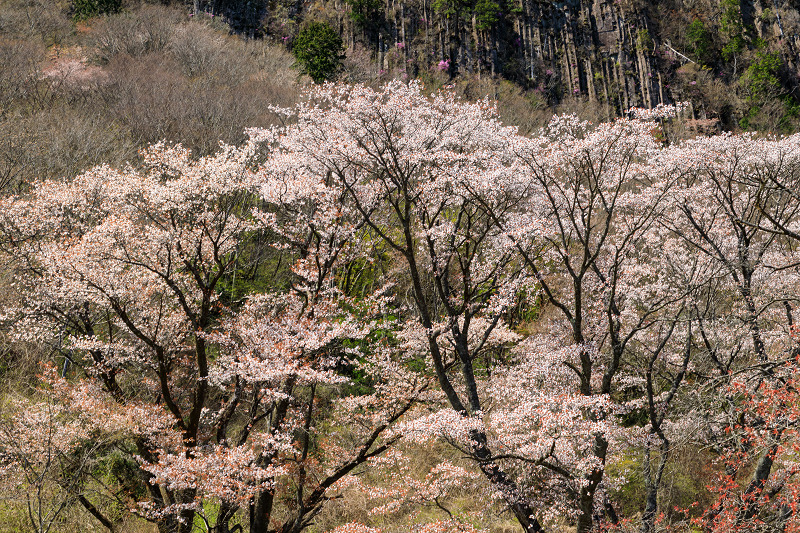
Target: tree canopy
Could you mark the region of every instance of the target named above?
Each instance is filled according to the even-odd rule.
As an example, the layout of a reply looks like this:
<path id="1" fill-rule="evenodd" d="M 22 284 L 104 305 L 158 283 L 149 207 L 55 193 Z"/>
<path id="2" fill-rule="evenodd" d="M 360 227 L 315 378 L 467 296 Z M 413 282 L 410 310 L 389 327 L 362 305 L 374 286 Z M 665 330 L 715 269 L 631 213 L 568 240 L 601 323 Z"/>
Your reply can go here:
<path id="1" fill-rule="evenodd" d="M 17 277 L 15 302 L 2 316 L 9 333 L 18 339 L 49 344 L 53 350 L 34 396 L 13 398 L 1 420 L 0 469 L 28 505 L 31 527 L 46 532 L 72 501 L 113 531 L 117 508 L 152 521 L 161 532 L 304 531 L 346 491 L 361 491 L 374 517 L 430 506 L 442 516 L 416 525 L 418 531 L 478 531 L 477 518 L 448 511 L 447 504 L 464 485 L 474 486 L 492 512 L 512 517 L 525 532 L 554 531 L 570 524 L 582 533 L 604 528 L 653 532 L 663 520 L 711 531 L 787 531 L 798 527 L 797 398 L 794 381 L 800 351 L 794 319 L 799 285 L 800 203 L 800 135 L 778 139 L 732 134 L 666 143 L 660 125 L 677 117 L 676 107 L 630 111 L 628 117 L 597 125 L 561 115 L 532 137 L 502 124 L 491 101 L 465 102 L 446 91 L 427 96 L 419 83 L 393 82 L 379 89 L 331 83 L 309 87 L 297 107 L 278 110 L 286 125 L 248 131 L 249 141 L 197 159 L 181 146 L 158 143 L 144 152 L 142 167 L 97 167 L 70 181 L 45 180 L 0 204 L 0 244 Z M 689 450 L 707 449 L 706 470 L 696 473 L 710 489 L 678 515 L 665 494 L 664 472 Z M 436 444 L 452 450 L 423 473 L 410 467 L 415 449 Z M 339 525 L 339 533 L 378 531 L 364 516 Z M 640 477 L 635 501 L 626 500 L 631 464 Z"/>

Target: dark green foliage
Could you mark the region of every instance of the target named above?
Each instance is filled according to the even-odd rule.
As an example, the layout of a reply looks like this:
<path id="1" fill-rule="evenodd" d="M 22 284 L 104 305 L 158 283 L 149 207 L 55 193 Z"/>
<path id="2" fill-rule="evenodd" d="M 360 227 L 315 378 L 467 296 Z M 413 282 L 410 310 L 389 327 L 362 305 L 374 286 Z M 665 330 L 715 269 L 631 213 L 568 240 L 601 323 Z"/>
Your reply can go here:
<path id="1" fill-rule="evenodd" d="M 245 236 L 235 254 L 233 266 L 228 274 L 220 280 L 217 289 L 220 299 L 226 306 L 237 306 L 249 294 L 273 291 L 287 291 L 290 287 L 291 266 L 295 258 L 288 256 L 286 252 L 273 247 L 276 237 L 268 231 Z M 246 211 L 240 215 L 246 218 Z"/>
<path id="2" fill-rule="evenodd" d="M 451 16 L 460 10 L 463 6 L 463 2 L 460 0 L 434 0 L 431 4 L 435 12 L 444 15 L 448 17 Z"/>
<path id="3" fill-rule="evenodd" d="M 146 488 L 140 481 L 140 475 L 139 464 L 132 458 L 136 453 L 136 449 L 118 449 L 112 451 L 100 459 L 93 475 L 102 480 L 108 485 L 112 486 L 116 485 L 123 494 L 130 498 L 140 498 L 145 496 L 146 492 Z"/>
<path id="4" fill-rule="evenodd" d="M 725 40 L 722 50 L 722 56 L 725 61 L 730 61 L 745 48 L 744 26 L 742 21 L 741 8 L 739 0 L 721 0 L 720 7 L 722 11 L 720 22 L 720 29 Z"/>
<path id="5" fill-rule="evenodd" d="M 432 6 L 436 12 L 449 17 L 458 13 L 462 13 L 471 15 L 474 14 L 477 29 L 481 31 L 488 31 L 496 28 L 501 21 L 505 13 L 517 13 L 521 12 L 521 8 L 514 3 L 503 0 L 434 0 Z"/>
<path id="6" fill-rule="evenodd" d="M 506 319 L 507 323 L 512 327 L 522 326 L 523 328 L 539 319 L 543 304 L 542 298 L 538 293 L 525 290 L 521 290 L 517 298 L 516 304 L 508 309 Z"/>
<path id="7" fill-rule="evenodd" d="M 779 76 L 780 70 L 782 66 L 782 61 L 777 52 L 759 52 L 756 59 L 747 69 L 743 77 L 748 93 L 748 100 L 757 100 L 772 96 L 776 96 L 781 90 L 781 82 Z"/>
<path id="8" fill-rule="evenodd" d="M 292 51 L 304 73 L 308 74 L 316 84 L 332 79 L 340 68 L 344 50 L 342 40 L 337 31 L 325 22 L 311 22 L 300 31 L 293 43 Z"/>
<path id="9" fill-rule="evenodd" d="M 477 0 L 474 10 L 476 17 L 476 24 L 478 29 L 482 31 L 486 31 L 490 30 L 496 26 L 500 19 L 501 5 L 497 2 L 493 0 Z"/>
<path id="10" fill-rule="evenodd" d="M 98 15 L 118 13 L 121 9 L 122 5 L 122 0 L 73 0 L 73 16 L 75 20 L 84 20 Z"/>
<path id="11" fill-rule="evenodd" d="M 722 48 L 722 56 L 725 61 L 729 61 L 733 60 L 735 56 L 741 52 L 745 48 L 745 43 L 744 39 L 742 35 L 737 35 L 729 40 Z"/>
<path id="12" fill-rule="evenodd" d="M 713 44 L 711 34 L 706 28 L 703 22 L 699 19 L 695 18 L 687 29 L 686 37 L 688 48 L 698 61 L 707 65 L 712 58 L 713 52 L 712 48 Z"/>
<path id="13" fill-rule="evenodd" d="M 785 89 L 781 74 L 783 67 L 783 61 L 778 53 L 761 51 L 757 54 L 756 58 L 749 66 L 740 80 L 747 96 L 746 100 L 750 106 L 745 114 L 739 121 L 739 126 L 743 129 L 766 129 L 792 133 L 796 128 L 796 120 L 800 112 L 800 106 L 795 98 Z M 771 115 L 772 120 L 768 122 L 769 126 L 763 122 Z"/>
<path id="14" fill-rule="evenodd" d="M 350 6 L 351 10 L 349 15 L 352 21 L 358 26 L 362 28 L 367 28 L 374 24 L 379 17 L 383 3 L 379 0 L 345 0 L 345 3 Z"/>

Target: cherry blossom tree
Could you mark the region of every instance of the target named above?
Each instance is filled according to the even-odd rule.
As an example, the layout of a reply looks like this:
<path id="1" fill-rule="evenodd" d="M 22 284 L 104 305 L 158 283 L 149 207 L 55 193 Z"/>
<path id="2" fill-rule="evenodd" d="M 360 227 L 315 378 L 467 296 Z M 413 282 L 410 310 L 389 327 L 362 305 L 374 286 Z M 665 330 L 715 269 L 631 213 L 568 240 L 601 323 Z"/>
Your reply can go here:
<path id="1" fill-rule="evenodd" d="M 708 406 L 705 413 L 709 440 L 724 459 L 728 486 L 718 488 L 721 498 L 706 514 L 706 523 L 725 530 L 755 527 L 752 521 L 759 513 L 760 502 L 747 496 L 762 493 L 770 481 L 781 448 L 791 433 L 780 424 L 769 426 L 769 418 L 745 414 L 758 390 L 763 401 L 770 403 L 766 396 L 783 397 L 787 384 L 777 371 L 795 356 L 797 343 L 793 338 L 793 309 L 796 305 L 798 257 L 791 233 L 786 231 L 796 224 L 799 206 L 785 190 L 777 192 L 768 206 L 764 204 L 766 183 L 773 187 L 783 179 L 791 179 L 797 160 L 797 138 L 757 139 L 750 135 L 723 135 L 685 142 L 672 148 L 673 166 L 682 176 L 680 191 L 674 197 L 674 217 L 668 225 L 674 233 L 695 249 L 698 255 L 717 265 L 719 272 L 709 299 L 712 311 L 697 324 L 712 379 L 706 378 L 726 408 L 721 411 Z M 748 482 L 742 483 L 744 456 L 758 460 Z M 730 512 L 736 491 L 730 483 L 743 488 L 739 502 L 750 501 L 735 514 Z M 772 441 L 756 443 L 750 435 L 763 429 Z M 750 390 L 743 399 L 732 383 L 749 383 Z"/>
<path id="2" fill-rule="evenodd" d="M 445 438 L 471 457 L 526 530 L 539 531 L 545 521 L 568 514 L 576 519 L 582 532 L 591 529 L 609 443 L 626 433 L 617 425 L 610 393 L 628 345 L 637 334 L 651 326 L 658 311 L 682 299 L 682 293 L 647 291 L 635 257 L 674 180 L 648 163 L 662 148 L 654 135 L 651 119 L 671 115 L 669 109 L 595 128 L 569 117 L 556 119 L 545 134 L 528 140 L 498 123 L 487 103 L 466 104 L 445 93 L 424 97 L 420 85 L 393 83 L 380 90 L 330 85 L 315 88 L 296 110 L 296 122 L 278 142 L 276 165 L 290 165 L 284 173 L 298 185 L 283 185 L 293 191 L 310 181 L 339 197 L 339 213 L 350 211 L 351 224 L 363 232 L 362 241 L 379 242 L 403 265 L 401 277 L 410 308 L 400 350 L 428 362 L 449 406 L 400 425 L 408 436 Z M 555 308 L 565 320 L 552 319 L 549 334 L 525 339 L 507 326 L 508 311 L 526 296 L 534 303 L 540 286 L 547 306 Z M 643 312 L 635 305 L 647 297 L 636 298 L 636 290 L 650 297 Z"/>
<path id="3" fill-rule="evenodd" d="M 123 498 L 122 503 L 158 524 L 160 531 L 191 531 L 196 520 L 221 533 L 234 529 L 235 516 L 247 508 L 250 532 L 275 529 L 276 507 L 281 506 L 281 531 L 299 531 L 308 526 L 330 496 L 329 490 L 337 480 L 392 445 L 382 434 L 413 404 L 425 383 L 402 383 L 403 373 L 390 374 L 381 358 L 359 363 L 371 384 L 371 393 L 362 395 L 356 412 L 344 402 L 337 413 L 359 423 L 342 433 L 350 448 L 329 450 L 319 444 L 319 423 L 333 411 L 329 405 L 347 381 L 338 369 L 355 354 L 344 344 L 363 340 L 372 327 L 371 314 L 380 300 L 349 301 L 326 283 L 333 263 L 322 258 L 331 249 L 310 251 L 307 245 L 293 268 L 297 275 L 296 287 L 316 281 L 318 290 L 251 295 L 241 307 L 225 308 L 219 299 L 222 286 L 233 271 L 241 248 L 265 227 L 251 210 L 258 202 L 257 163 L 274 132 L 253 130 L 249 142 L 241 147 L 222 146 L 217 155 L 196 159 L 179 146 L 156 145 L 144 153 L 144 167 L 118 170 L 100 166 L 67 183 L 50 181 L 37 184 L 30 195 L 3 200 L 3 243 L 19 270 L 20 303 L 6 315 L 20 337 L 66 338 L 62 350 L 84 377 L 54 379 L 51 386 L 61 391 L 62 407 L 86 423 L 81 441 L 113 434 L 117 447 L 135 459 L 148 499 Z M 213 518 L 205 512 L 205 501 L 218 504 Z M 56 433 L 70 432 L 63 424 Z"/>
<path id="4" fill-rule="evenodd" d="M 730 419 L 724 430 L 727 439 L 720 439 L 722 469 L 710 487 L 717 499 L 701 520 L 696 521 L 709 531 L 794 531 L 798 526 L 797 500 L 800 480 L 796 455 L 800 446 L 797 433 L 799 424 L 796 380 L 798 360 L 790 360 L 772 369 L 770 379 L 764 379 L 756 373 L 742 373 L 732 379 L 726 390 L 728 396 L 737 399 L 736 405 L 728 412 Z"/>
<path id="5" fill-rule="evenodd" d="M 87 487 L 87 481 L 95 464 L 94 459 L 98 451 L 107 446 L 106 441 L 89 439 L 91 425 L 72 413 L 53 398 L 43 398 L 36 403 L 17 397 L 6 400 L 0 421 L 0 434 L 3 443 L 0 447 L 0 475 L 5 500 L 24 502 L 25 511 L 31 528 L 38 533 L 51 531 L 69 508 L 78 502 L 110 529 L 115 526 L 90 502 L 91 492 Z"/>
<path id="6" fill-rule="evenodd" d="M 541 352 L 559 353 L 548 364 L 561 367 L 564 387 L 569 387 L 585 423 L 590 424 L 580 457 L 565 461 L 554 455 L 545 465 L 566 482 L 572 495 L 571 513 L 576 517 L 579 532 L 591 530 L 603 512 L 614 523 L 617 514 L 603 494 L 604 470 L 610 447 L 619 430 L 610 400 L 621 370 L 649 335 L 646 345 L 655 350 L 659 343 L 650 331 L 666 317 L 679 315 L 676 305 L 686 296 L 687 287 L 667 291 L 669 272 L 664 269 L 657 252 L 661 239 L 655 228 L 675 180 L 656 163 L 664 148 L 656 137 L 657 125 L 651 119 L 674 116 L 674 108 L 660 108 L 647 113 L 636 111 L 633 117 L 595 126 L 568 116 L 555 118 L 541 136 L 530 139 L 519 152 L 534 189 L 525 210 L 537 214 L 544 221 L 515 232 L 514 241 L 524 262 L 541 283 L 545 308 L 546 334 L 538 335 L 538 360 L 546 361 Z M 535 238 L 541 242 L 539 254 L 530 254 L 521 246 Z"/>
<path id="7" fill-rule="evenodd" d="M 494 219 L 511 217 L 529 188 L 520 175 L 512 147 L 521 140 L 512 129 L 502 126 L 493 116 L 488 103 L 468 104 L 456 101 L 451 94 L 441 93 L 428 100 L 418 84 L 391 83 L 382 90 L 330 85 L 314 88 L 296 111 L 297 123 L 287 129 L 276 150 L 279 165 L 290 165 L 285 174 L 293 180 L 334 187 L 341 200 L 341 211 L 347 210 L 359 218 L 369 240 L 378 241 L 400 260 L 408 285 L 411 313 L 405 334 L 404 350 L 407 358 L 421 358 L 432 369 L 452 411 L 441 411 L 439 415 L 468 428 L 466 449 L 527 531 L 538 531 L 542 528 L 516 482 L 500 467 L 488 445 L 487 431 L 479 422 L 484 408 L 475 365 L 513 336 L 503 324 L 503 312 L 513 303 L 519 288 L 532 286 L 534 280 L 519 267 L 506 232 Z M 297 191 L 300 185 L 287 187 Z"/>

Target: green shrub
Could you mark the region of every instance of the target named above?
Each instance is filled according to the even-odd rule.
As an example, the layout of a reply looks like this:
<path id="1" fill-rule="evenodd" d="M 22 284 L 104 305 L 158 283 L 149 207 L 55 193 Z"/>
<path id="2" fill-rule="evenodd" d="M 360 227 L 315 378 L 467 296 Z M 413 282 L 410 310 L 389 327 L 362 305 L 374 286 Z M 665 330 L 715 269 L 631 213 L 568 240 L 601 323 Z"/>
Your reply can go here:
<path id="1" fill-rule="evenodd" d="M 797 101 L 786 89 L 781 78 L 781 71 L 783 67 L 783 62 L 778 52 L 759 51 L 755 60 L 750 64 L 739 82 L 747 94 L 746 102 L 750 105 L 743 117 L 739 121 L 739 126 L 744 130 L 757 129 L 790 133 L 796 130 L 796 120 L 800 111 L 800 106 Z"/>
<path id="2" fill-rule="evenodd" d="M 706 28 L 703 22 L 699 19 L 694 19 L 687 29 L 686 37 L 688 46 L 698 61 L 702 63 L 708 63 L 712 50 L 712 40 L 710 32 Z"/>
<path id="3" fill-rule="evenodd" d="M 642 50 L 642 52 L 647 53 L 651 52 L 654 46 L 653 40 L 648 30 L 646 29 L 640 29 L 637 33 L 637 39 L 636 43 L 638 49 Z"/>
<path id="4" fill-rule="evenodd" d="M 723 36 L 726 41 L 722 49 L 722 56 L 725 61 L 731 61 L 738 54 L 744 50 L 746 43 L 744 32 L 744 25 L 741 13 L 741 8 L 739 0 L 721 0 L 720 7 L 722 11 L 720 19 L 720 29 Z"/>
<path id="5" fill-rule="evenodd" d="M 121 10 L 122 4 L 122 0 L 73 0 L 73 16 L 75 20 L 83 20 L 103 14 L 110 14 L 117 13 Z"/>
<path id="6" fill-rule="evenodd" d="M 343 57 L 342 53 L 344 49 L 341 37 L 329 24 L 322 22 L 312 22 L 303 28 L 293 42 L 292 51 L 304 73 L 308 74 L 316 84 L 332 78 L 340 68 Z"/>
<path id="7" fill-rule="evenodd" d="M 781 82 L 779 76 L 780 70 L 782 66 L 782 60 L 777 52 L 759 52 L 756 59 L 747 69 L 742 80 L 746 87 L 749 100 L 759 100 L 768 97 L 774 97 L 781 91 Z"/>

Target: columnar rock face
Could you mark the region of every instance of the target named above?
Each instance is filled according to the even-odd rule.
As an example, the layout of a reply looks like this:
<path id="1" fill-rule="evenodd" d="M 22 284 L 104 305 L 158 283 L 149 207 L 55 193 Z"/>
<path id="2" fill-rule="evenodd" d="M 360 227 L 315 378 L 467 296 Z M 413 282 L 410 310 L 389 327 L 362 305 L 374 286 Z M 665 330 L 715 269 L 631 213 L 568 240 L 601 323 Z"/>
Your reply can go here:
<path id="1" fill-rule="evenodd" d="M 616 0 L 569 0 L 561 3 L 538 0 L 515 0 L 511 3 L 482 0 L 469 4 L 456 0 L 388 0 L 372 19 L 354 23 L 344 14 L 338 19 L 350 45 L 360 42 L 373 49 L 380 68 L 387 70 L 400 63 L 413 64 L 411 68 L 448 70 L 453 75 L 466 72 L 481 75 L 500 75 L 521 83 L 539 92 L 550 101 L 560 101 L 573 96 L 583 96 L 617 110 L 635 106 L 651 107 L 668 100 L 653 61 L 657 45 L 648 25 L 648 14 L 645 6 L 627 7 Z M 330 13 L 351 13 L 363 6 L 364 2 L 332 0 L 323 8 Z"/>
<path id="2" fill-rule="evenodd" d="M 722 28 L 725 9 L 733 9 L 750 55 L 761 49 L 779 50 L 791 74 L 800 68 L 796 50 L 800 50 L 797 8 L 788 0 L 668 0 L 659 2 L 640 0 L 313 0 L 288 9 L 304 17 L 323 17 L 337 22 L 350 47 L 362 46 L 373 55 L 377 69 L 414 76 L 426 70 L 441 70 L 451 74 L 500 75 L 538 93 L 551 104 L 578 97 L 594 102 L 613 116 L 632 106 L 649 107 L 687 97 L 670 87 L 669 77 L 684 64 L 702 70 L 702 60 L 686 46 L 687 29 L 694 19 L 703 22 L 712 41 L 714 62 L 721 62 L 719 51 L 728 38 Z M 742 60 L 726 74 L 726 83 L 732 83 L 744 73 Z"/>
<path id="3" fill-rule="evenodd" d="M 625 15 L 618 2 L 600 0 L 551 3 L 523 0 L 521 12 L 514 22 L 519 33 L 520 52 L 526 68 L 526 74 L 532 79 L 541 78 L 543 67 L 545 76 L 557 76 L 560 80 L 561 96 L 586 95 L 592 100 L 607 102 L 609 106 L 626 109 L 632 106 L 651 107 L 663 101 L 663 95 L 652 60 L 654 42 L 648 29 L 646 12 L 639 12 L 634 15 Z"/>

